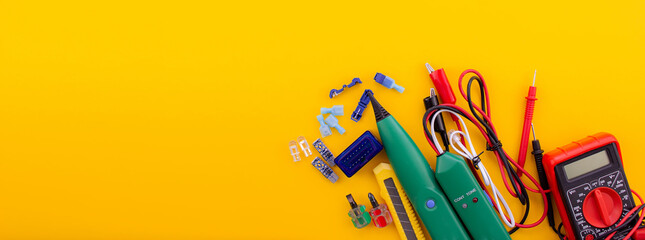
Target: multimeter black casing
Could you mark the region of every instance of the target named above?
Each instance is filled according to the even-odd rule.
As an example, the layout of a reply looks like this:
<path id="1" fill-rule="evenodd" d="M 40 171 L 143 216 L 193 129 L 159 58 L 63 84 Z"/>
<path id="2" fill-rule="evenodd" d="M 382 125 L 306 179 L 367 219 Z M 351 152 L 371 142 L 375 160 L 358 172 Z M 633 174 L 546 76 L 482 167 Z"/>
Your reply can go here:
<path id="1" fill-rule="evenodd" d="M 624 171 L 619 145 L 615 137 L 607 133 L 599 133 L 556 149 L 544 155 L 543 163 L 549 184 L 553 192 L 554 200 L 566 231 L 567 239 L 595 239 L 600 235 L 612 230 L 617 226 L 618 220 L 623 218 L 629 210 L 636 207 Z M 616 234 L 613 239 L 622 239 L 622 235 Z"/>

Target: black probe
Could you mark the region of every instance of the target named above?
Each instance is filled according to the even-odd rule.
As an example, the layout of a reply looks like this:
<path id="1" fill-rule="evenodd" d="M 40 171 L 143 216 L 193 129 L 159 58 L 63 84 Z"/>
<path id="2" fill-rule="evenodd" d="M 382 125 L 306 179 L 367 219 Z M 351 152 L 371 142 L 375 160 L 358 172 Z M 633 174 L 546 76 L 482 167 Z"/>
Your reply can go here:
<path id="1" fill-rule="evenodd" d="M 435 131 L 439 133 L 441 136 L 445 149 L 445 151 L 448 151 L 450 145 L 444 122 L 442 115 L 439 115 L 435 121 L 435 125 L 434 127 Z M 430 96 L 423 99 L 425 108 L 426 111 L 431 108 L 436 106 L 439 105 L 438 97 L 435 93 L 435 92 L 434 88 L 430 88 Z"/>
<path id="2" fill-rule="evenodd" d="M 545 190 L 549 189 L 549 184 L 548 184 L 543 164 L 542 160 L 544 151 L 541 148 L 539 140 L 536 139 L 533 123 L 531 123 L 531 128 L 533 136 L 532 146 L 534 150 L 531 152 L 534 157 L 536 163 L 536 167 L 540 183 L 542 189 Z M 551 192 L 545 193 L 547 200 L 547 217 L 549 225 L 556 233 L 562 239 L 560 232 L 556 229 L 555 224 L 553 208 L 551 198 Z"/>

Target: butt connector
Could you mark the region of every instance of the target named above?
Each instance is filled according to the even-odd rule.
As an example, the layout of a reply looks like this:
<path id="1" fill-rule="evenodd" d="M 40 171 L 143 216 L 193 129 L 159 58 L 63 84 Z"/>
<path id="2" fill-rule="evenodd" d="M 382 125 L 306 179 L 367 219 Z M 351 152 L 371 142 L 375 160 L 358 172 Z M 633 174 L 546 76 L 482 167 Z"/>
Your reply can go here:
<path id="1" fill-rule="evenodd" d="M 330 127 L 334 128 L 342 135 L 343 133 L 344 135 L 345 129 L 340 126 L 338 122 L 338 119 L 333 116 L 335 115 L 329 115 L 325 120 L 325 124 L 326 122 L 329 126 Z"/>
<path id="2" fill-rule="evenodd" d="M 335 116 L 343 116 L 344 114 L 344 106 L 342 105 L 335 105 L 331 108 L 321 108 L 321 114 L 328 114 L 330 113 Z"/>
<path id="3" fill-rule="evenodd" d="M 395 84 L 395 81 L 391 78 L 383 74 L 379 73 L 377 73 L 374 78 L 375 81 L 384 86 L 391 89 L 393 88 L 399 92 L 402 93 L 404 92 L 404 88 L 400 86 Z"/>
<path id="4" fill-rule="evenodd" d="M 324 122 L 324 118 L 322 114 L 317 116 L 317 120 L 318 120 L 320 124 L 320 128 L 319 128 L 321 135 L 323 138 L 331 135 L 332 133 L 330 127 Z"/>

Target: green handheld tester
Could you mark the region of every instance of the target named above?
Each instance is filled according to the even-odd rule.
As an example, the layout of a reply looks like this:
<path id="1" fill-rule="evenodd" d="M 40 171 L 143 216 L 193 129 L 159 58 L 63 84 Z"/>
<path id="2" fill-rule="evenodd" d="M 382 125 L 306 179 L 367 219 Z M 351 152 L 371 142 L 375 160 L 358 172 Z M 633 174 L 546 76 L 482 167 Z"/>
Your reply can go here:
<path id="1" fill-rule="evenodd" d="M 434 174 L 427 161 L 416 145 L 407 133 L 391 115 L 378 103 L 374 97 L 370 94 L 371 102 L 374 109 L 378 130 L 387 155 L 396 174 L 399 179 L 413 206 L 429 233 L 432 239 L 470 239 L 470 238 L 436 180 Z"/>
<path id="2" fill-rule="evenodd" d="M 475 240 L 511 240 L 509 235 L 493 207 L 488 201 L 482 189 L 462 157 L 449 152 L 445 152 L 437 158 L 436 175 L 436 179 L 470 234 Z"/>

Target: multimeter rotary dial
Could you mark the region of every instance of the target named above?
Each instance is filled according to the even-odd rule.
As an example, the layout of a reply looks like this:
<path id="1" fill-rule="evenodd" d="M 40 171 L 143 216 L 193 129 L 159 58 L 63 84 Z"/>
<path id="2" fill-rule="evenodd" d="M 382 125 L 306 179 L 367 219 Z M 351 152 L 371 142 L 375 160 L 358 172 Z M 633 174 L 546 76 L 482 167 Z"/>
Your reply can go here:
<path id="1" fill-rule="evenodd" d="M 588 223 L 597 228 L 606 228 L 613 225 L 619 220 L 623 210 L 623 204 L 620 195 L 613 189 L 606 187 L 602 187 L 591 190 L 585 198 L 583 204 L 583 214 Z"/>

